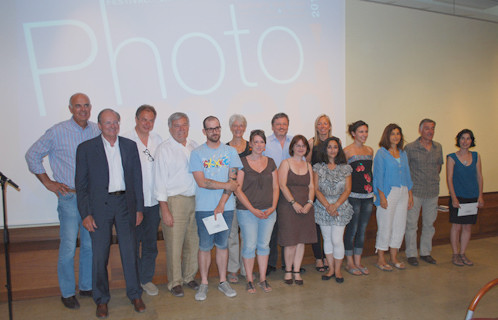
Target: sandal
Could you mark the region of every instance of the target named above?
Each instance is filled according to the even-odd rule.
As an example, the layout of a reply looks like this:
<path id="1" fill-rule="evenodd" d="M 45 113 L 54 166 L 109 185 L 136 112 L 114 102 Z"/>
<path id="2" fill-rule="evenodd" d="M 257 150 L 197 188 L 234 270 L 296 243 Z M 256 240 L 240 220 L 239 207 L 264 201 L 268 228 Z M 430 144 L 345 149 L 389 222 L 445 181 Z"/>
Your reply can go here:
<path id="1" fill-rule="evenodd" d="M 391 272 L 393 271 L 392 267 L 388 264 L 375 264 L 376 267 L 382 271 Z"/>
<path id="2" fill-rule="evenodd" d="M 358 268 L 363 275 L 369 275 L 369 272 L 368 268 L 360 265 Z"/>
<path id="3" fill-rule="evenodd" d="M 390 265 L 400 270 L 405 270 L 406 268 L 405 264 L 402 262 L 396 262 L 398 263 L 391 262 Z"/>
<path id="4" fill-rule="evenodd" d="M 468 266 L 472 266 L 475 264 L 464 255 L 466 254 L 460 254 L 460 258 L 463 264 L 467 265 Z"/>
<path id="5" fill-rule="evenodd" d="M 262 288 L 265 293 L 268 293 L 272 291 L 272 289 L 268 282 L 266 281 L 268 280 L 265 280 L 258 283 L 258 285 Z"/>
<path id="6" fill-rule="evenodd" d="M 251 294 L 255 294 L 256 292 L 256 290 L 254 286 L 252 280 L 251 282 L 247 282 L 246 287 L 247 292 Z"/>
<path id="7" fill-rule="evenodd" d="M 317 263 L 316 261 L 315 267 L 316 271 L 321 272 L 325 272 L 326 268 L 325 270 L 325 265 L 323 263 L 323 260 L 319 259 L 317 259 Z M 318 266 L 316 265 L 318 262 L 319 261 L 321 261 L 322 262 L 322 266 Z"/>
<path id="8" fill-rule="evenodd" d="M 284 283 L 288 285 L 292 285 L 293 283 L 292 274 L 290 279 L 285 279 L 285 275 L 284 278 Z M 292 271 L 285 271 L 285 274 L 291 274 L 294 272 Z"/>
<path id="9" fill-rule="evenodd" d="M 464 264 L 461 258 L 461 255 L 457 254 L 453 254 L 452 257 L 452 263 L 457 266 L 464 266 Z"/>
<path id="10" fill-rule="evenodd" d="M 361 269 L 355 268 L 348 268 L 346 265 L 345 270 L 352 275 L 357 276 L 361 276 L 363 273 L 359 270 Z"/>
<path id="11" fill-rule="evenodd" d="M 304 283 L 304 281 L 302 279 L 298 280 L 299 279 L 294 279 L 295 284 L 298 285 L 303 285 Z M 300 274 L 300 271 L 293 271 L 294 274 Z"/>
<path id="12" fill-rule="evenodd" d="M 235 284 L 239 282 L 239 281 L 238 277 L 236 273 L 228 273 L 227 278 L 228 282 L 231 284 Z"/>

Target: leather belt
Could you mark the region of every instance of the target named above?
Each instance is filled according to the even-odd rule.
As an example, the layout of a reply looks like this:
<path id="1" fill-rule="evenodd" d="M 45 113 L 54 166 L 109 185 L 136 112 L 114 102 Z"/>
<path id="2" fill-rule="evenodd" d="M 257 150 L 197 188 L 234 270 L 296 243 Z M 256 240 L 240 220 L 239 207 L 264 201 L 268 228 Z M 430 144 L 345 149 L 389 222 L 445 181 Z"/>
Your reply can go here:
<path id="1" fill-rule="evenodd" d="M 110 192 L 107 194 L 112 195 L 122 195 L 126 193 L 126 191 L 124 190 L 120 191 Z"/>

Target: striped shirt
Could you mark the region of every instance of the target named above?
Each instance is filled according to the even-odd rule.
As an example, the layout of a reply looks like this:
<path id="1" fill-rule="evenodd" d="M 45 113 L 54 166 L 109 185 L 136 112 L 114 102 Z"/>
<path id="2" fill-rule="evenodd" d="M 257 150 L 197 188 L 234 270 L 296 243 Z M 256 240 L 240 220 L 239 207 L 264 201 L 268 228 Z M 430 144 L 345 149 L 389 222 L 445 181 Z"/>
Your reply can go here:
<path id="1" fill-rule="evenodd" d="M 49 161 L 53 174 L 53 179 L 58 182 L 66 185 L 70 188 L 75 189 L 75 183 L 76 149 L 80 143 L 95 137 L 100 134 L 97 124 L 89 121 L 85 128 L 80 127 L 73 118 L 59 123 L 49 129 L 30 147 L 25 156 L 30 171 L 34 174 L 41 174 L 46 173 L 43 163 L 43 158 L 48 155 Z"/>

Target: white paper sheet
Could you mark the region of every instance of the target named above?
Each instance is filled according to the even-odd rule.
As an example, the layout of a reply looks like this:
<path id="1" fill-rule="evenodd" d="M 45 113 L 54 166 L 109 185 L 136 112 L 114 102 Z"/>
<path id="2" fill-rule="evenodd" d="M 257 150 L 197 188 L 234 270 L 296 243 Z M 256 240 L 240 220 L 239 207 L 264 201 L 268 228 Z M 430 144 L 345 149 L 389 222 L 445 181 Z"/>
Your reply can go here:
<path id="1" fill-rule="evenodd" d="M 465 216 L 472 215 L 476 215 L 478 211 L 477 204 L 477 202 L 473 202 L 475 203 L 469 203 L 461 204 L 460 202 L 460 207 L 458 211 L 458 216 Z"/>
<path id="2" fill-rule="evenodd" d="M 223 216 L 223 214 L 217 214 L 216 216 L 216 220 L 214 219 L 214 215 L 204 218 L 203 219 L 203 223 L 204 223 L 209 234 L 214 234 L 228 229 L 228 227 L 225 220 Z"/>

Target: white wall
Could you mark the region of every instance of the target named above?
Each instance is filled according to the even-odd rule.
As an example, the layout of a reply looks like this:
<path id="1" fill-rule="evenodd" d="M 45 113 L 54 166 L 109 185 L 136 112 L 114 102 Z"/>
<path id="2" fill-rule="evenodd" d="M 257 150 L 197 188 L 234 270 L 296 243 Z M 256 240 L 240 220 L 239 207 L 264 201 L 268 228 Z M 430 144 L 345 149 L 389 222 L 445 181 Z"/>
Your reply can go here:
<path id="1" fill-rule="evenodd" d="M 497 137 L 496 128 L 498 124 L 498 24 L 386 5 L 351 0 L 346 2 L 346 116 L 348 124 L 361 118 L 370 124 L 369 143 L 376 151 L 384 127 L 391 122 L 398 123 L 403 129 L 406 139 L 409 143 L 418 137 L 418 122 L 424 118 L 431 118 L 437 122 L 435 140 L 442 143 L 444 155 L 456 151 L 455 138 L 457 132 L 464 128 L 472 129 L 476 137 L 476 150 L 481 154 L 482 160 L 485 192 L 498 191 L 498 171 L 495 163 L 498 158 Z M 447 195 L 445 170 L 443 166 L 440 195 Z"/>

